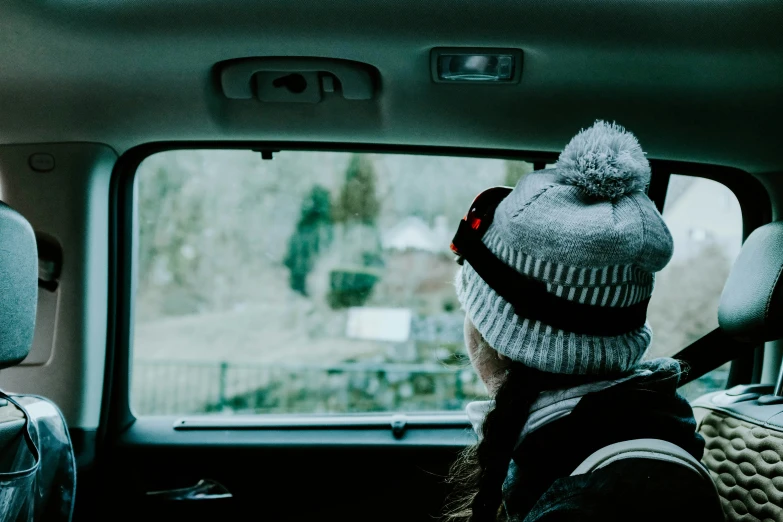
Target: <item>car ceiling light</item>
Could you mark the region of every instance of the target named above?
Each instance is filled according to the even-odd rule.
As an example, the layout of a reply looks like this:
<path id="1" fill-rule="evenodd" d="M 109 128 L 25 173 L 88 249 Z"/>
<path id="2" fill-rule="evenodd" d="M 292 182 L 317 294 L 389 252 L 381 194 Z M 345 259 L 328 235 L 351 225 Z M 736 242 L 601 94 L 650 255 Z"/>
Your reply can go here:
<path id="1" fill-rule="evenodd" d="M 441 48 L 432 50 L 431 59 L 431 69 L 433 80 L 439 83 L 475 83 L 502 84 L 517 83 L 521 75 L 522 59 L 522 54 L 521 50 L 505 49 L 478 49 Z"/>

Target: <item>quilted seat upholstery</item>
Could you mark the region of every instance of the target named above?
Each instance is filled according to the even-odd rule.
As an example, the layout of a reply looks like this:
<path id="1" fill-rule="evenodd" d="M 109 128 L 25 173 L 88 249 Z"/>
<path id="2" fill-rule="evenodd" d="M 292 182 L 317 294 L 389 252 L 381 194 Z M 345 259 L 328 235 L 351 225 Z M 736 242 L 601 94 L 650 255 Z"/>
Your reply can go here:
<path id="1" fill-rule="evenodd" d="M 783 522 L 783 432 L 774 429 L 735 418 L 719 411 L 710 411 L 701 420 L 699 430 L 706 442 L 703 462 L 709 469 L 717 485 L 727 522 Z"/>

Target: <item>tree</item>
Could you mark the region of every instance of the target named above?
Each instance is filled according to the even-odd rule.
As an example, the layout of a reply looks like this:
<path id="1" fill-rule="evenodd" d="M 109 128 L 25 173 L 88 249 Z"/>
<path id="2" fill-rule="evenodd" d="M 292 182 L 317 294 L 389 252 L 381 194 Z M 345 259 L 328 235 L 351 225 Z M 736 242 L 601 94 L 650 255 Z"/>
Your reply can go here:
<path id="1" fill-rule="evenodd" d="M 139 176 L 138 189 L 139 222 L 138 275 L 139 292 L 151 294 L 158 299 L 159 312 L 168 315 L 181 315 L 197 311 L 211 292 L 200 276 L 199 268 L 205 259 L 200 254 L 200 239 L 206 220 L 204 213 L 204 199 L 198 191 L 190 190 L 189 172 L 177 167 L 176 158 L 154 162 L 150 170 Z M 153 307 L 145 307 L 145 313 L 154 314 Z"/>
<path id="2" fill-rule="evenodd" d="M 380 203 L 377 198 L 376 191 L 376 174 L 370 155 L 353 154 L 346 171 L 346 179 L 341 191 L 334 213 L 334 221 L 344 223 L 353 222 L 371 225 L 375 223 L 380 211 Z"/>
<path id="3" fill-rule="evenodd" d="M 138 186 L 139 194 L 138 202 L 139 227 L 139 240 L 140 246 L 138 256 L 139 269 L 138 270 L 140 287 L 146 287 L 150 282 L 153 264 L 158 257 L 169 257 L 170 241 L 169 224 L 173 218 L 172 201 L 181 190 L 185 180 L 175 171 L 173 176 L 165 167 L 161 166 L 143 176 L 139 176 Z"/>
<path id="4" fill-rule="evenodd" d="M 361 306 L 369 297 L 379 277 L 374 267 L 382 266 L 383 262 L 381 254 L 380 239 L 376 223 L 381 209 L 376 193 L 376 172 L 370 155 L 353 154 L 346 169 L 345 182 L 341 189 L 338 201 L 333 213 L 335 221 L 343 225 L 340 230 L 341 240 L 344 246 L 341 251 L 343 266 L 332 269 L 329 276 L 330 288 L 327 299 L 332 308 L 339 308 L 347 306 Z"/>
<path id="5" fill-rule="evenodd" d="M 289 240 L 288 252 L 284 262 L 285 266 L 290 269 L 290 285 L 293 290 L 307 296 L 306 279 L 312 270 L 318 255 L 328 244 L 331 240 L 332 224 L 331 198 L 328 190 L 316 184 L 312 190 L 303 200 L 299 219 L 294 233 Z"/>

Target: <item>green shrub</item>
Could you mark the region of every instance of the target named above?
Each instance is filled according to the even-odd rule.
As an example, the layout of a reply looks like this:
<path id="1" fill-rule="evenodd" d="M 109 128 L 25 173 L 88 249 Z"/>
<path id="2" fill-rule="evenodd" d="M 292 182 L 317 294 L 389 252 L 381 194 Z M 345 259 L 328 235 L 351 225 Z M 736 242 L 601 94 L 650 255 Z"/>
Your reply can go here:
<path id="1" fill-rule="evenodd" d="M 361 269 L 336 269 L 331 271 L 329 275 L 330 279 L 330 289 L 327 299 L 331 308 L 336 309 L 357 306 L 362 306 L 369 298 L 375 285 L 379 279 L 379 275 L 376 271 Z"/>

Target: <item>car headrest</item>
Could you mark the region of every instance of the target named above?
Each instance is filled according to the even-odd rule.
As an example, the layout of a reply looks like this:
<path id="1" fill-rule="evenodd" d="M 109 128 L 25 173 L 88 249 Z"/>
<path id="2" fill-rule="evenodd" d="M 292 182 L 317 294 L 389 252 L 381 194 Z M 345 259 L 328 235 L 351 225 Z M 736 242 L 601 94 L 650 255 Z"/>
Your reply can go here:
<path id="1" fill-rule="evenodd" d="M 783 337 L 783 220 L 757 228 L 747 239 L 732 269 L 722 294 L 718 312 L 719 326 L 728 334 L 742 341 L 763 342 L 777 340 Z"/>
<path id="2" fill-rule="evenodd" d="M 0 369 L 20 363 L 28 354 L 31 347 L 35 326 L 38 291 L 38 257 L 35 236 L 32 228 L 25 218 L 8 206 L 0 202 Z"/>

